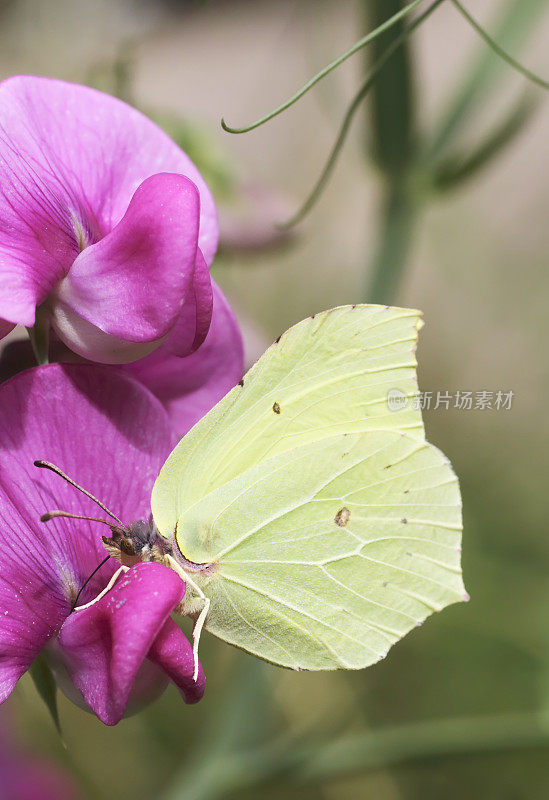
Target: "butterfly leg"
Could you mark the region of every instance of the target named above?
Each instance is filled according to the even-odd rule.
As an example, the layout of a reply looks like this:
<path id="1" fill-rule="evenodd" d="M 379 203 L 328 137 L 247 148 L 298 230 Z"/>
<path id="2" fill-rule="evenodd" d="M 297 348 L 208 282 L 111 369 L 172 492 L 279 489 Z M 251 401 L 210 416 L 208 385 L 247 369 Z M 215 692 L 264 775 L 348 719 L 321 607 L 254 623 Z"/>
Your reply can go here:
<path id="1" fill-rule="evenodd" d="M 203 602 L 203 607 L 193 627 L 193 646 L 194 668 L 193 680 L 197 682 L 199 663 L 198 658 L 198 650 L 201 632 L 210 607 L 210 600 L 200 588 L 184 570 L 172 555 L 167 555 L 166 557 L 170 565 L 180 576 L 196 593 Z"/>
<path id="2" fill-rule="evenodd" d="M 128 571 L 129 567 L 123 565 L 114 573 L 105 589 L 100 592 L 98 596 L 88 603 L 74 608 L 73 611 L 80 611 L 85 609 L 91 606 L 97 602 L 111 590 L 116 582 L 119 576 L 124 572 Z"/>

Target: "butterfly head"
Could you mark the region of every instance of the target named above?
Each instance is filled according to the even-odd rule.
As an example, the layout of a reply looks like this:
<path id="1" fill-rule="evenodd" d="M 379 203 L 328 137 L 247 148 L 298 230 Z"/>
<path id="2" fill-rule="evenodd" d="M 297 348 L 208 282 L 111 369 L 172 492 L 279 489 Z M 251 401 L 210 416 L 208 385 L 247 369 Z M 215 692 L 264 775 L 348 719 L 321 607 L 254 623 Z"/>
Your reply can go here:
<path id="1" fill-rule="evenodd" d="M 139 520 L 126 525 L 97 498 L 66 475 L 57 467 L 49 462 L 43 461 L 36 461 L 35 466 L 48 469 L 61 477 L 96 503 L 112 520 L 109 520 L 57 510 L 48 512 L 41 517 L 42 522 L 47 522 L 55 518 L 62 517 L 76 519 L 82 519 L 102 523 L 110 528 L 111 535 L 102 537 L 103 544 L 109 556 L 116 558 L 123 566 L 130 566 L 141 561 L 155 561 L 163 563 L 167 554 L 171 552 L 171 546 L 158 533 L 154 525 L 152 518 L 148 521 Z"/>
<path id="2" fill-rule="evenodd" d="M 102 536 L 103 544 L 108 554 L 116 559 L 126 566 L 130 566 L 141 561 L 154 561 L 162 563 L 169 549 L 168 543 L 158 534 L 152 520 L 148 522 L 142 521 L 133 522 L 126 526 L 111 526 L 112 536 Z"/>

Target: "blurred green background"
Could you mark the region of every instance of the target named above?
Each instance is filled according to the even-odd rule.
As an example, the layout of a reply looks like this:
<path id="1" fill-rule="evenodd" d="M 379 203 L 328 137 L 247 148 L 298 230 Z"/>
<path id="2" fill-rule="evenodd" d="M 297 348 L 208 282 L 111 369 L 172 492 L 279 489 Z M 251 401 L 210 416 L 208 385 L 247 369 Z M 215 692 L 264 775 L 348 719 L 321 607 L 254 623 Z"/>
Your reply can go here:
<path id="1" fill-rule="evenodd" d="M 222 246 L 213 270 L 243 325 L 249 364 L 287 327 L 307 315 L 335 305 L 374 299 L 423 309 L 425 321 L 418 352 L 420 388 L 432 391 L 514 391 L 511 410 L 425 410 L 428 438 L 448 453 L 461 480 L 464 506 L 463 574 L 472 601 L 446 609 L 396 645 L 383 663 L 354 674 L 294 674 L 262 663 L 204 635 L 201 655 L 209 681 L 204 701 L 187 709 L 172 689 L 154 706 L 111 729 L 60 699 L 65 750 L 27 677 L 10 701 L 22 745 L 67 767 L 87 798 L 198 800 L 213 798 L 296 798 L 400 800 L 476 797 L 486 800 L 545 800 L 549 795 L 549 450 L 548 397 L 549 101 L 490 52 L 449 1 L 441 4 L 381 75 L 368 104 L 361 107 L 330 184 L 307 219 L 286 236 L 274 227 L 296 210 L 317 179 L 344 114 L 370 63 L 390 42 L 389 37 L 344 64 L 291 109 L 255 132 L 233 137 L 220 129 L 221 115 L 234 125 L 250 122 L 285 99 L 310 76 L 402 5 L 396 0 L 239 0 L 164 3 L 141 0 L 4 0 L 0 4 L 0 74 L 38 73 L 91 84 L 122 96 L 152 115 L 183 143 L 209 179 L 219 202 Z M 549 3 L 538 0 L 469 0 L 468 9 L 522 62 L 541 75 L 548 76 Z M 489 152 L 492 136 L 494 155 L 478 170 L 471 154 Z"/>

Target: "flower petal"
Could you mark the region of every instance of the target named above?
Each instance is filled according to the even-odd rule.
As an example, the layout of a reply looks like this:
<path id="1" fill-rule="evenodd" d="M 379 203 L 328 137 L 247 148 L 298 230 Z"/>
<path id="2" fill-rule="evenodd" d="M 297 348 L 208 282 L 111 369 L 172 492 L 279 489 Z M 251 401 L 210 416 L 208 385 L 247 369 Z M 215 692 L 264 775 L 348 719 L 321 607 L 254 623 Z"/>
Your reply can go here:
<path id="1" fill-rule="evenodd" d="M 212 196 L 199 172 L 183 151 L 155 124 L 123 102 L 90 88 L 41 77 L 19 76 L 0 82 L 0 267 L 3 275 L 0 295 L 0 318 L 28 326 L 34 325 L 34 308 L 44 301 L 58 281 L 64 277 L 81 248 L 82 239 L 87 245 L 97 242 L 120 222 L 138 186 L 157 173 L 169 172 L 186 176 L 198 187 L 201 202 L 199 244 L 208 264 L 212 262 L 217 246 L 217 216 Z"/>
<path id="2" fill-rule="evenodd" d="M 208 332 L 211 323 L 213 304 L 213 294 L 212 283 L 206 263 L 202 253 L 198 250 L 196 260 L 192 293 L 184 303 L 176 323 L 170 332 L 167 342 L 167 350 L 180 357 L 184 357 L 195 351 L 203 342 Z"/>
<path id="3" fill-rule="evenodd" d="M 149 356 L 123 368 L 145 385 L 159 398 L 167 410 L 178 433 L 182 436 L 233 387 L 243 375 L 243 345 L 239 327 L 226 299 L 217 285 L 212 281 L 214 293 L 212 322 L 204 344 L 195 352 L 183 359 L 172 355 L 172 338 L 177 334 L 173 333 L 168 340 Z"/>
<path id="4" fill-rule="evenodd" d="M 154 351 L 162 340 L 146 342 L 134 342 L 105 333 L 98 327 L 89 322 L 64 304 L 57 302 L 54 307 L 51 319 L 52 326 L 59 339 L 68 348 L 68 352 L 74 353 L 91 362 L 107 364 L 117 364 L 130 363 L 143 357 Z"/>
<path id="5" fill-rule="evenodd" d="M 71 604 L 81 586 L 106 554 L 100 540 L 104 526 L 82 520 L 55 519 L 44 525 L 39 516 L 57 507 L 73 513 L 104 516 L 94 503 L 57 476 L 33 466 L 34 459 L 50 460 L 99 498 L 125 522 L 148 517 L 151 486 L 175 440 L 169 421 L 159 402 L 145 388 L 121 372 L 90 365 L 51 365 L 25 371 L 0 386 L 0 524 L 3 540 L 0 557 L 0 701 L 4 699 L 69 613 Z M 100 570 L 83 592 L 80 602 L 85 603 L 97 594 L 117 566 L 112 559 Z"/>
<path id="6" fill-rule="evenodd" d="M 95 714 L 107 725 L 117 724 L 124 714 L 131 690 L 139 670 L 152 647 L 153 661 L 161 665 L 166 665 L 179 684 L 190 690 L 185 683 L 185 673 L 192 680 L 192 647 L 183 635 L 177 637 L 171 626 L 163 632 L 164 625 L 184 595 L 185 585 L 173 570 L 156 563 L 142 563 L 132 567 L 106 596 L 86 609 L 73 613 L 67 620 L 60 631 L 58 643 L 64 663 L 74 684 Z M 155 640 L 160 632 L 162 637 L 156 646 Z"/>
<path id="7" fill-rule="evenodd" d="M 199 221 L 199 197 L 197 188 L 191 181 L 180 175 L 163 173 L 150 177 L 137 189 L 121 222 L 105 238 L 83 250 L 56 291 L 53 307 L 59 302 L 110 335 L 132 342 L 150 342 L 164 337 L 173 326 L 188 295 L 193 308 L 196 302 L 193 291 Z M 54 316 L 54 328 L 70 348 L 73 344 L 64 337 L 65 330 L 56 325 Z"/>
<path id="8" fill-rule="evenodd" d="M 203 697 L 205 686 L 205 678 L 202 666 L 200 663 L 196 683 L 193 679 L 194 669 L 194 658 L 191 646 L 179 626 L 169 617 L 155 639 L 148 653 L 149 660 L 161 667 L 177 687 L 186 703 L 190 704 L 198 702 Z"/>

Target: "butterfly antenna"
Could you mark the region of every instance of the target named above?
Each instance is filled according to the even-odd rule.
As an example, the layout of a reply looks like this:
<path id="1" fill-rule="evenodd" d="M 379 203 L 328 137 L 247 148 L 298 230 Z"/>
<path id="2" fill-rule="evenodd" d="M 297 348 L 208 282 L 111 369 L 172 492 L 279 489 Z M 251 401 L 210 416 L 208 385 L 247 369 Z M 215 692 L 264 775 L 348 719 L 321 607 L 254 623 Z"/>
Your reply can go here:
<path id="1" fill-rule="evenodd" d="M 111 557 L 112 556 L 107 555 L 99 564 L 88 577 L 84 582 L 77 594 L 75 599 L 72 604 L 71 609 L 71 613 L 76 608 L 79 599 L 83 591 L 90 581 L 94 576 Z"/>
<path id="2" fill-rule="evenodd" d="M 111 531 L 119 529 L 119 526 L 113 523 L 103 519 L 84 515 L 80 515 L 60 510 L 53 510 L 44 514 L 40 517 L 41 522 L 47 522 L 52 519 L 61 517 L 66 518 L 85 520 L 102 523 L 110 527 Z"/>
<path id="3" fill-rule="evenodd" d="M 34 466 L 50 470 L 62 478 L 75 488 L 92 500 L 104 511 L 121 526 L 124 527 L 124 525 L 120 519 L 113 513 L 99 500 L 89 492 L 70 478 L 60 469 L 52 463 L 42 460 L 34 460 Z M 58 513 L 50 512 L 56 516 L 72 516 L 63 512 Z M 97 521 L 106 522 L 103 520 L 99 520 Z"/>

